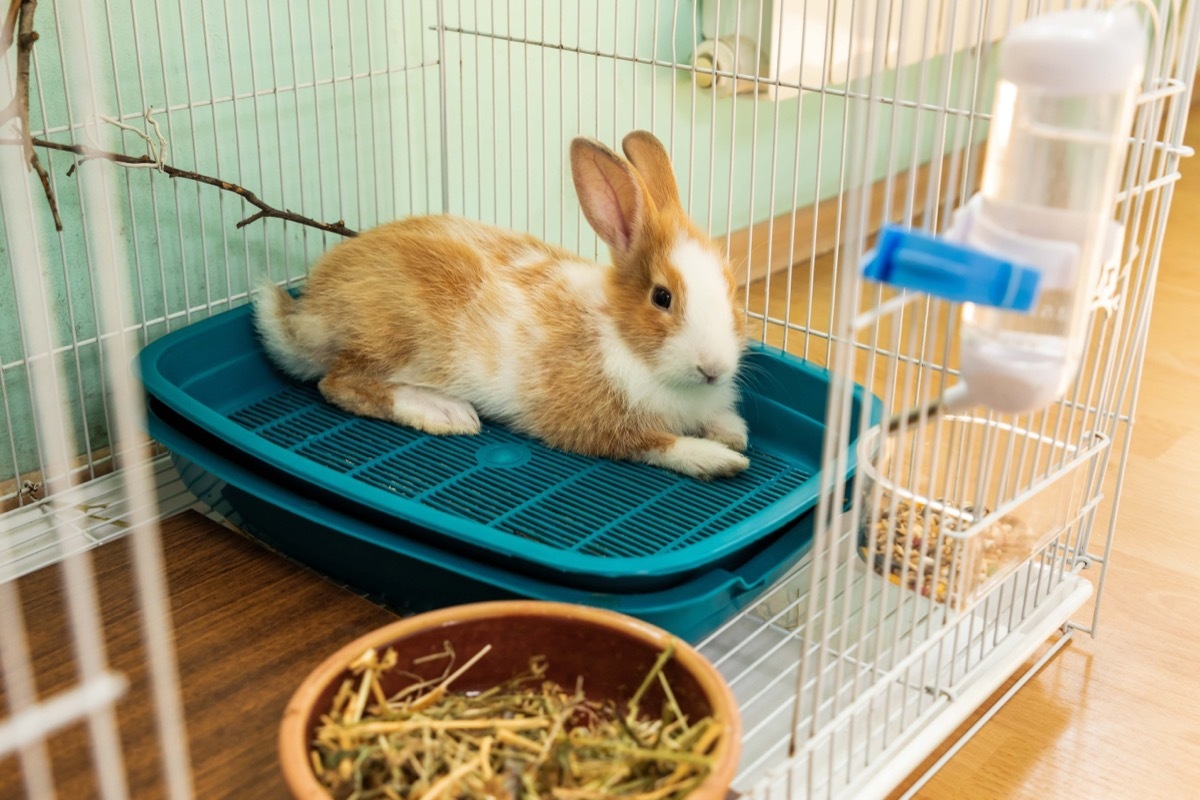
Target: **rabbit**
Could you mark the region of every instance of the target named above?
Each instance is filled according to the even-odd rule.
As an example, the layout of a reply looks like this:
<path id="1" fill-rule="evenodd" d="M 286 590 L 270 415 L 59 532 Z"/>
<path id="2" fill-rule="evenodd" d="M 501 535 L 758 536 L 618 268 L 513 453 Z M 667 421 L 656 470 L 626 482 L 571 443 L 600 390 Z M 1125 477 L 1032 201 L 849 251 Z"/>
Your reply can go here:
<path id="1" fill-rule="evenodd" d="M 268 281 L 255 296 L 255 324 L 267 351 L 279 368 L 301 380 L 317 380 L 325 400 L 351 413 L 392 421 L 436 435 L 475 434 L 481 430 L 480 414 L 531 436 L 554 448 L 587 456 L 642 462 L 704 480 L 735 475 L 747 468 L 748 425 L 736 411 L 738 366 L 745 346 L 745 318 L 736 308 L 734 275 L 722 251 L 695 227 L 683 210 L 668 153 L 651 133 L 636 130 L 623 138 L 624 159 L 597 141 L 576 137 L 569 146 L 572 175 L 585 218 L 611 251 L 612 265 L 590 262 L 531 236 L 448 215 L 419 216 L 387 223 L 333 246 L 317 261 L 299 300 Z"/>

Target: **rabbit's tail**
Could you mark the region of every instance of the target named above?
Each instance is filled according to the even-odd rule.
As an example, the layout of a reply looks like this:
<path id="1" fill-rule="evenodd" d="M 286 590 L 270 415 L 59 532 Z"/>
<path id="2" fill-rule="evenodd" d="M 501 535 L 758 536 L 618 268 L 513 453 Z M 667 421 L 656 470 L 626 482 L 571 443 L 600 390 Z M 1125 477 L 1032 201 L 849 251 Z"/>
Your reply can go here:
<path id="1" fill-rule="evenodd" d="M 322 376 L 329 368 L 323 355 L 329 353 L 331 333 L 323 320 L 303 310 L 298 302 L 282 287 L 264 279 L 254 297 L 254 314 L 255 324 L 263 345 L 275 363 L 287 373 L 301 380 L 312 380 Z"/>

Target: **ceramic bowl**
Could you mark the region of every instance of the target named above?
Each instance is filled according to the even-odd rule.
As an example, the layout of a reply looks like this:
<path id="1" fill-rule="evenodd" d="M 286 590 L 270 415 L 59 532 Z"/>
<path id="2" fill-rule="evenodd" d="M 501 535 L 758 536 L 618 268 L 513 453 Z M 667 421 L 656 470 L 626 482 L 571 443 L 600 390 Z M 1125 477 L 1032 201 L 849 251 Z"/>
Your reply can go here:
<path id="1" fill-rule="evenodd" d="M 493 649 L 452 685 L 455 691 L 483 690 L 524 672 L 534 654 L 548 658 L 548 678 L 570 688 L 582 675 L 585 694 L 592 700 L 628 701 L 665 648 L 673 643 L 676 651 L 663 670 L 682 712 L 694 720 L 710 715 L 726 727 L 714 750 L 715 764 L 707 778 L 689 797 L 698 800 L 722 800 L 726 795 L 740 756 L 741 723 L 731 690 L 716 669 L 692 647 L 663 630 L 623 614 L 577 605 L 535 601 L 500 601 L 452 607 L 399 620 L 363 636 L 335 652 L 308 675 L 290 700 L 281 723 L 279 746 L 282 768 L 289 788 L 298 800 L 316 800 L 329 796 L 312 771 L 309 750 L 321 715 L 329 711 L 335 691 L 349 674 L 348 665 L 370 648 L 395 648 L 404 666 L 420 656 L 442 652 L 448 641 L 462 662 L 489 644 Z M 404 667 L 429 679 L 440 675 L 446 663 L 436 661 L 417 667 Z M 412 678 L 393 673 L 392 685 L 381 676 L 382 688 L 390 695 L 412 682 Z M 660 708 L 664 697 L 656 683 L 643 699 L 642 708 Z"/>

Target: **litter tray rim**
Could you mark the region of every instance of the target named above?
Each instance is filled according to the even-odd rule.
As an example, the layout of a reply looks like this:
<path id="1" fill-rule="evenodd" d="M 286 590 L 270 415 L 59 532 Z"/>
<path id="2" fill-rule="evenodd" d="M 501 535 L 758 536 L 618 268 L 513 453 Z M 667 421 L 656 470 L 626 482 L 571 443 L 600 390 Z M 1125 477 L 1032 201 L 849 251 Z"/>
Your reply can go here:
<path id="1" fill-rule="evenodd" d="M 599 581 L 676 578 L 700 571 L 722 559 L 730 557 L 791 523 L 818 504 L 822 482 L 820 466 L 805 480 L 766 507 L 722 529 L 720 533 L 664 553 L 634 556 L 591 555 L 551 546 L 485 525 L 467 517 L 431 507 L 402 495 L 362 483 L 320 463 L 301 457 L 253 432 L 194 397 L 183 387 L 195 383 L 195 375 L 178 384 L 164 376 L 158 364 L 211 329 L 239 323 L 253 311 L 251 305 L 243 305 L 169 333 L 143 348 L 138 357 L 145 393 L 245 456 L 289 474 L 293 479 L 344 499 L 344 503 L 403 520 L 437 536 L 506 559 L 520 562 L 537 571 L 588 576 Z M 747 348 L 828 385 L 830 371 L 771 346 L 755 342 Z M 846 477 L 848 481 L 856 467 L 853 441 L 846 457 Z M 856 384 L 853 396 L 861 414 L 867 393 Z M 870 414 L 878 414 L 878 399 L 871 395 Z M 206 377 L 214 368 L 195 374 Z M 679 481 L 695 480 L 677 475 Z M 254 346 L 262 348 L 254 336 Z"/>
<path id="2" fill-rule="evenodd" d="M 165 429 L 171 458 L 184 460 L 207 475 L 264 504 L 304 518 L 335 536 L 352 538 L 395 556 L 445 569 L 492 590 L 514 595 L 607 608 L 644 619 L 653 616 L 652 622 L 694 643 L 711 636 L 751 605 L 762 592 L 794 569 L 811 553 L 815 542 L 815 512 L 805 513 L 746 560 L 734 566 L 718 566 L 670 587 L 625 593 L 595 591 L 518 573 L 391 531 L 278 484 L 204 445 L 148 408 L 147 421 L 157 440 Z M 247 529 L 244 533 L 267 547 L 293 559 L 297 557 Z M 712 602 L 733 604 L 735 610 L 712 622 L 722 608 L 707 607 Z M 680 634 L 681 627 L 709 625 L 697 636 Z M 378 597 L 380 589 L 346 582 L 359 590 Z M 435 600 L 448 606 L 454 602 Z"/>

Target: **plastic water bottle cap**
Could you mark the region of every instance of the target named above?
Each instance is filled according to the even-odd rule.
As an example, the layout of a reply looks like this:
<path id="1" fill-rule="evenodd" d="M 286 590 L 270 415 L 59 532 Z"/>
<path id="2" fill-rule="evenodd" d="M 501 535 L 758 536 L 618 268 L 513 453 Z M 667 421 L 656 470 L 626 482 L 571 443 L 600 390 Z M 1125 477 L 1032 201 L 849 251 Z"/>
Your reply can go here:
<path id="1" fill-rule="evenodd" d="M 1023 88 L 1035 88 L 1040 92 L 1055 95 L 1098 95 L 1119 93 L 1141 80 L 1146 56 L 1148 33 L 1137 8 L 1124 6 L 1113 11 L 1073 9 L 1038 16 L 1014 28 L 1005 38 L 1000 48 L 999 77 Z"/>

